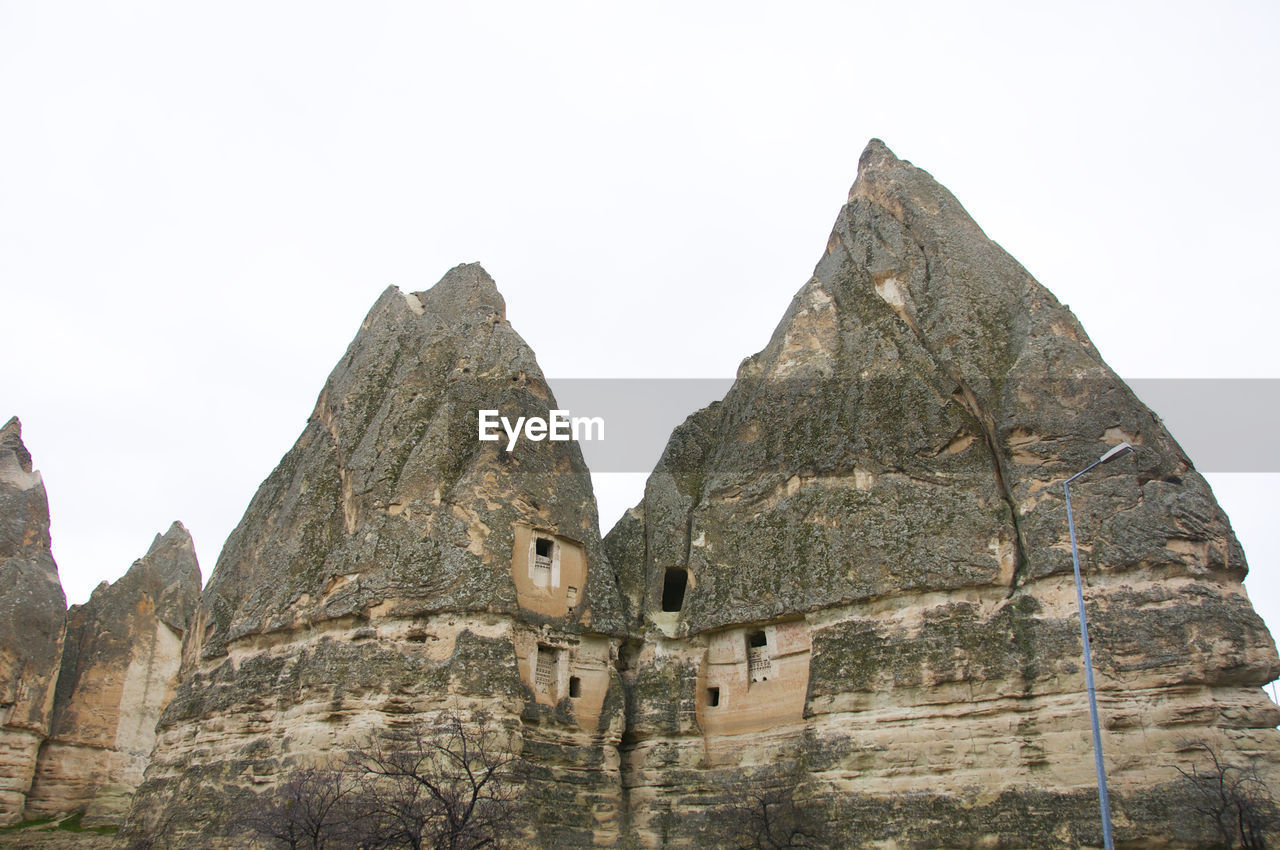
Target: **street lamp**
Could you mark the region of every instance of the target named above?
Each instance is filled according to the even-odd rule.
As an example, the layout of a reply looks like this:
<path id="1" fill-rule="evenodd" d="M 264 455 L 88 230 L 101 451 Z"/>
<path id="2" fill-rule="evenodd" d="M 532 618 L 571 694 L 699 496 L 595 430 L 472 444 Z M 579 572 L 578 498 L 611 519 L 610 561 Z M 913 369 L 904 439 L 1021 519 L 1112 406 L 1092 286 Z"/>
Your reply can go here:
<path id="1" fill-rule="evenodd" d="M 1082 641 L 1086 682 L 1091 719 L 1093 743 L 1105 850 L 1114 850 L 1109 803 L 1096 699 L 1090 646 L 1082 588 L 1082 583 L 1069 489 L 1069 484 L 1097 466 L 1110 460 L 1126 451 L 1132 451 L 1132 446 L 1125 441 L 1109 450 L 1087 467 L 1063 482 L 1067 510 Z"/>

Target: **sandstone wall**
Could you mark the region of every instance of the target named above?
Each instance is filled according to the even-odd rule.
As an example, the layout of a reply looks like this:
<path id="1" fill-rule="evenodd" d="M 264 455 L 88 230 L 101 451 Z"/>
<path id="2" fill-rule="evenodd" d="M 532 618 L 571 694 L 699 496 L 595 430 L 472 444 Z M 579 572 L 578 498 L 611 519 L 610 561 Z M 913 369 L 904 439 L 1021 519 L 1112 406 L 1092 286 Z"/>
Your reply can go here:
<path id="1" fill-rule="evenodd" d="M 150 549 L 116 584 L 101 584 L 84 606 L 73 606 L 69 613 L 66 640 L 56 692 L 50 736 L 41 749 L 33 786 L 25 804 L 28 818 L 83 811 L 85 826 L 122 821 L 133 793 L 140 783 L 155 740 L 155 724 L 177 687 L 183 640 L 199 602 L 200 574 L 192 540 L 183 525 L 175 522 L 165 535 L 157 535 Z"/>
<path id="2" fill-rule="evenodd" d="M 42 479 L 21 439 L 21 424 L 13 417 L 0 431 L 0 825 L 20 821 L 40 747 L 48 732 L 65 625 L 65 599 L 51 552 L 48 503 Z"/>

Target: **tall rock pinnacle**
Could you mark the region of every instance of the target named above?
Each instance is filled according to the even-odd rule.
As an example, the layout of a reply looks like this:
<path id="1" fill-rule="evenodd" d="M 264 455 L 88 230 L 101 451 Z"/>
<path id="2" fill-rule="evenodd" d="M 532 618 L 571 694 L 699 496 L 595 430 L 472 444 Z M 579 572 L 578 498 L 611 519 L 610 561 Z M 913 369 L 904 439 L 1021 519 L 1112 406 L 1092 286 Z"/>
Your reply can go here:
<path id="1" fill-rule="evenodd" d="M 184 638 L 195 616 L 200 594 L 200 573 L 191 536 L 178 521 L 115 583 L 99 585 L 86 604 L 70 608 L 48 742 L 41 749 L 34 783 L 26 801 L 28 818 L 82 811 L 85 825 L 120 822 L 127 810 L 130 798 L 141 781 L 155 741 L 155 723 L 177 687 Z"/>
<path id="2" fill-rule="evenodd" d="M 212 616 L 203 651 L 209 657 L 240 637 L 346 616 L 365 616 L 374 605 L 401 615 L 457 610 L 517 611 L 516 599 L 503 554 L 510 549 L 514 521 L 553 526 L 593 548 L 599 535 L 594 501 L 578 447 L 572 443 L 523 443 L 510 455 L 503 444 L 477 441 L 477 409 L 500 409 L 509 416 L 545 414 L 551 396 L 532 353 L 505 320 L 505 304 L 488 274 L 475 264 L 453 268 L 433 289 L 417 294 L 388 289 L 374 306 L 349 349 L 325 385 L 304 434 L 260 490 L 223 551 L 205 595 Z M 596 619 L 606 630 L 620 628 L 616 595 L 607 576 L 591 574 L 590 605 L 575 608 L 574 618 Z M 493 527 L 490 505 L 502 504 L 502 527 Z"/>
<path id="3" fill-rule="evenodd" d="M 326 383 L 303 433 L 259 490 L 223 550 L 202 597 L 202 624 L 189 643 L 190 668 L 161 722 L 155 756 L 137 796 L 130 830 L 153 831 L 165 809 L 184 811 L 186 829 L 215 835 L 229 800 L 258 790 L 251 777 L 279 776 L 292 766 L 334 757 L 395 717 L 460 706 L 485 709 L 517 736 L 554 754 L 562 744 L 570 755 L 543 765 L 548 788 L 586 752 L 602 763 L 601 747 L 621 729 L 617 676 L 608 664 L 626 628 L 615 578 L 604 558 L 589 477 L 577 443 L 522 440 L 514 447 L 478 439 L 478 411 L 495 409 L 508 418 L 546 415 L 556 404 L 530 349 L 506 321 L 504 302 L 486 271 L 476 264 L 455 267 L 427 292 L 384 291 Z M 589 822 L 559 823 L 574 807 L 546 806 L 536 828 L 551 841 L 608 841 L 617 837 L 620 788 L 615 767 L 578 784 L 574 803 L 601 813 Z"/>
<path id="4" fill-rule="evenodd" d="M 1274 774 L 1280 759 L 1276 708 L 1259 688 L 1280 672 L 1273 642 L 1244 594 L 1242 550 L 1204 480 L 1158 420 L 1107 367 L 1072 314 L 978 227 L 951 194 L 925 173 L 872 140 L 821 260 L 762 351 L 744 361 L 729 394 L 676 429 L 636 508 L 611 532 L 606 547 L 643 622 L 671 639 L 643 650 L 626 674 L 636 708 L 627 733 L 644 743 L 631 754 L 636 831 L 650 838 L 677 822 L 686 839 L 698 841 L 712 788 L 779 780 L 782 769 L 804 771 L 803 794 L 853 846 L 880 840 L 923 846 L 979 846 L 1018 824 L 1020 847 L 1097 841 L 1097 820 L 1062 481 L 1123 440 L 1137 449 L 1075 484 L 1078 531 L 1087 542 L 1088 598 L 1112 774 L 1113 802 L 1132 836 L 1187 838 L 1157 815 L 1188 804 L 1176 769 L 1188 740 L 1203 739 Z M 676 699 L 692 711 L 673 716 L 661 681 L 682 680 Z M 1031 798 L 1050 815 L 1018 815 Z M 700 758 L 703 769 L 671 775 Z"/>
<path id="5" fill-rule="evenodd" d="M 21 439 L 21 424 L 15 416 L 0 429 L 0 825 L 20 821 L 40 746 L 48 732 L 65 623 L 65 598 L 52 555 L 48 503 L 43 481 Z"/>

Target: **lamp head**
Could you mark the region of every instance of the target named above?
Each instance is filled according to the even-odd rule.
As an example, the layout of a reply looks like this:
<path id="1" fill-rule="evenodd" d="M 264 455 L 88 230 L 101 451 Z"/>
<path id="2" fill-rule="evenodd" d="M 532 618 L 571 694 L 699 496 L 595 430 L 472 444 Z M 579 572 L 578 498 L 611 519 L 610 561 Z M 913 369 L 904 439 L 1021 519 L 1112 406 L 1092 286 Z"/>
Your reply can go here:
<path id="1" fill-rule="evenodd" d="M 1126 451 L 1130 451 L 1134 448 L 1127 442 L 1123 442 L 1113 447 L 1101 456 L 1098 463 L 1104 463 L 1121 454 Z"/>

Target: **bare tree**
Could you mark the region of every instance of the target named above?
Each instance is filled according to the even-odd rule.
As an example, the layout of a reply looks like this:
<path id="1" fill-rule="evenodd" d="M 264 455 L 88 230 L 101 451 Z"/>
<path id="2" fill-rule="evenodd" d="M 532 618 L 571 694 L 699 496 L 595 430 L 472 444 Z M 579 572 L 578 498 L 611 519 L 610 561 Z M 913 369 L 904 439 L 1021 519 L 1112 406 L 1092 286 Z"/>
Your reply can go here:
<path id="1" fill-rule="evenodd" d="M 486 714 L 468 718 L 449 711 L 428 722 L 421 719 L 372 735 L 363 745 L 349 752 L 341 770 L 304 769 L 293 772 L 277 789 L 257 796 L 230 819 L 232 832 L 252 833 L 276 847 L 292 850 L 323 850 L 327 848 L 467 850 L 499 846 L 501 836 L 513 830 L 519 789 L 517 772 L 521 764 Z"/>
<path id="2" fill-rule="evenodd" d="M 728 803 L 714 811 L 711 830 L 716 846 L 739 848 L 743 850 L 781 850 L 785 848 L 823 848 L 832 846 L 825 821 L 818 813 L 807 811 L 796 799 L 795 793 L 800 776 L 792 775 L 785 784 L 773 787 L 740 786 L 732 794 Z"/>
<path id="3" fill-rule="evenodd" d="M 233 820 L 233 827 L 250 831 L 280 847 L 292 850 L 323 850 L 327 847 L 345 847 L 351 845 L 351 833 L 361 814 L 356 792 L 360 789 L 357 776 L 345 771 L 311 768 L 294 771 L 284 783 L 272 791 L 260 795 L 255 805 L 248 805 Z"/>
<path id="4" fill-rule="evenodd" d="M 1226 846 L 1243 848 L 1247 850 L 1266 850 L 1268 838 L 1280 831 L 1280 808 L 1254 765 L 1243 767 L 1226 763 L 1211 745 L 1200 742 L 1188 745 L 1187 749 L 1203 754 L 1208 759 L 1208 764 L 1193 763 L 1189 769 L 1176 766 L 1184 781 L 1194 792 L 1192 809 L 1213 823 L 1220 838 Z"/>
<path id="5" fill-rule="evenodd" d="M 510 832 L 519 792 L 516 774 L 520 763 L 489 718 L 483 714 L 469 720 L 449 711 L 430 724 L 420 721 L 377 735 L 364 747 L 351 753 L 351 767 L 361 778 L 362 844 L 369 847 L 406 847 L 414 849 L 465 850 L 498 846 L 503 832 Z"/>
<path id="6" fill-rule="evenodd" d="M 151 826 L 144 830 L 131 818 L 122 831 L 121 838 L 127 850 L 165 850 L 173 845 L 173 831 L 178 819 L 177 807 L 165 807 L 160 810 Z"/>

